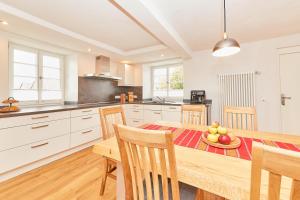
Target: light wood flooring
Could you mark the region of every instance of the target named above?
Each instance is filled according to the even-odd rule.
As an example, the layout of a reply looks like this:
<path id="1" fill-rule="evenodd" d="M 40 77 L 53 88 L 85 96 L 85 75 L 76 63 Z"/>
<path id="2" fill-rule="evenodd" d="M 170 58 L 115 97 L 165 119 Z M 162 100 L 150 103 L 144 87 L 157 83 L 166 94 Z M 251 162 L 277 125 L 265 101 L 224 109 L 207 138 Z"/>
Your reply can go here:
<path id="1" fill-rule="evenodd" d="M 100 156 L 93 153 L 91 148 L 86 149 L 81 151 L 31 171 L 4 182 L 0 183 L 0 199 L 3 200 L 75 200 L 97 200 L 101 199 L 110 200 L 116 199 L 116 181 L 108 177 L 104 197 L 99 197 L 99 190 L 101 181 L 100 178 L 103 174 L 103 160 Z"/>

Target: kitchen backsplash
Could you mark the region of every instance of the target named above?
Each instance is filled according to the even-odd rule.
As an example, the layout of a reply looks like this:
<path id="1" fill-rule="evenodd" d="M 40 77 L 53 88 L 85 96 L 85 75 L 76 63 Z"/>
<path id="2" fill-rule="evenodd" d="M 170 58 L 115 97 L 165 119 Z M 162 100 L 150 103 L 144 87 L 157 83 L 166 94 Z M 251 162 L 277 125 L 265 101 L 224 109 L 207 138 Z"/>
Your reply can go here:
<path id="1" fill-rule="evenodd" d="M 116 95 L 120 95 L 122 93 L 126 93 L 126 94 L 130 91 L 134 92 L 135 96 L 136 94 L 138 98 L 138 100 L 142 100 L 142 90 L 143 92 L 142 86 L 118 86 L 118 85 L 117 81 L 110 80 L 104 79 L 96 79 L 98 78 L 93 79 L 89 78 L 79 77 L 78 80 L 78 103 L 92 103 L 101 102 L 114 101 Z"/>

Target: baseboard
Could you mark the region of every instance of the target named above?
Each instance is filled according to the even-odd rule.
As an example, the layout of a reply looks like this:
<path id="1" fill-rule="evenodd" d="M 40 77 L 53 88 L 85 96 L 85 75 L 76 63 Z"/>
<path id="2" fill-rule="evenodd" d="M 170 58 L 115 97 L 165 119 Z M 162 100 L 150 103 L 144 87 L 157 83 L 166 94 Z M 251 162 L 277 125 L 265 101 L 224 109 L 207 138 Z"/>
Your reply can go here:
<path id="1" fill-rule="evenodd" d="M 2 174 L 0 176 L 0 182 L 2 182 L 17 176 L 32 170 L 62 158 L 74 153 L 91 146 L 95 144 L 101 140 L 95 140 L 90 142 L 73 148 L 54 155 L 48 157 L 29 164 L 10 171 Z"/>

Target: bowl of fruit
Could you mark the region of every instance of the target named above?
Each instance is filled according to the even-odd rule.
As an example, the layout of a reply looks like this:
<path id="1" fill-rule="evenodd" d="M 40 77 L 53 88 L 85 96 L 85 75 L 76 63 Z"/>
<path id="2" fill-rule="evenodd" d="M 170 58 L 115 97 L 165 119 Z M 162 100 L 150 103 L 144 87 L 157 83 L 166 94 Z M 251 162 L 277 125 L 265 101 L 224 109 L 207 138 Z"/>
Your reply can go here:
<path id="1" fill-rule="evenodd" d="M 209 145 L 219 148 L 227 149 L 231 149 L 238 148 L 241 144 L 241 140 L 233 134 L 229 133 L 228 132 L 227 128 L 220 126 L 221 125 L 217 122 L 213 122 L 211 126 L 208 127 L 208 131 L 201 135 L 203 142 L 204 142 Z"/>

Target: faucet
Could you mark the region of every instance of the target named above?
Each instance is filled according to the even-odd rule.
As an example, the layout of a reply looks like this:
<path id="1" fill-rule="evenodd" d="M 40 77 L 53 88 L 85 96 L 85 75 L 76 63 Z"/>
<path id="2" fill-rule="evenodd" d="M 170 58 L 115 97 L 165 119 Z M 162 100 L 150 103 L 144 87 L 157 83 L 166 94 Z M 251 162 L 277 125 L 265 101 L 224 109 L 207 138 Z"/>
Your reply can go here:
<path id="1" fill-rule="evenodd" d="M 166 102 L 166 98 L 162 98 L 158 96 L 155 97 L 160 100 L 158 101 L 164 103 Z"/>

